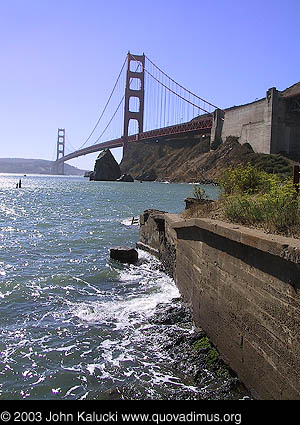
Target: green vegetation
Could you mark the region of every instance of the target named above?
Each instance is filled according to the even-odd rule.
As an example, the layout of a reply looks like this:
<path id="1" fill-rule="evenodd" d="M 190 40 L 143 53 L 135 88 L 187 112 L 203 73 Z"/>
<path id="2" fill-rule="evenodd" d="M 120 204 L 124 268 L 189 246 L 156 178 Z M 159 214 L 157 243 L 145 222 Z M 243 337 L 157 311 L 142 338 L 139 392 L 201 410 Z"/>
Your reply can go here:
<path id="1" fill-rule="evenodd" d="M 211 344 L 208 337 L 204 337 L 194 342 L 193 346 L 194 350 L 199 351 L 203 350 L 204 349 L 208 349 L 208 353 L 207 353 L 205 361 L 206 365 L 208 368 L 212 368 L 216 363 L 219 359 L 219 354 L 218 352 Z"/>
<path id="2" fill-rule="evenodd" d="M 201 200 L 203 200 L 207 199 L 207 196 L 205 190 L 200 187 L 201 186 L 195 185 L 193 188 L 193 194 L 194 198 Z"/>
<path id="3" fill-rule="evenodd" d="M 218 360 L 219 359 L 219 355 L 218 351 L 214 348 L 211 348 L 208 353 L 208 354 L 206 358 L 206 364 L 208 368 L 209 368 L 213 367 Z"/>
<path id="4" fill-rule="evenodd" d="M 208 337 L 204 337 L 200 339 L 195 341 L 193 345 L 193 348 L 197 351 L 198 351 L 205 348 L 211 348 L 211 345 Z"/>
<path id="5" fill-rule="evenodd" d="M 262 154 L 258 154 L 250 155 L 249 159 L 250 163 L 258 169 L 265 172 L 273 174 L 277 174 L 281 179 L 287 178 L 292 175 L 292 167 L 290 162 L 285 158 L 278 154 Z"/>
<path id="6" fill-rule="evenodd" d="M 223 190 L 223 192 L 221 200 L 225 217 L 234 222 L 251 225 L 261 225 L 271 231 L 287 232 L 291 227 L 299 224 L 299 210 L 297 193 L 291 178 L 282 179 L 278 174 L 270 174 L 257 168 L 250 164 L 246 167 L 239 166 L 235 168 L 228 168 L 219 179 L 219 183 Z"/>

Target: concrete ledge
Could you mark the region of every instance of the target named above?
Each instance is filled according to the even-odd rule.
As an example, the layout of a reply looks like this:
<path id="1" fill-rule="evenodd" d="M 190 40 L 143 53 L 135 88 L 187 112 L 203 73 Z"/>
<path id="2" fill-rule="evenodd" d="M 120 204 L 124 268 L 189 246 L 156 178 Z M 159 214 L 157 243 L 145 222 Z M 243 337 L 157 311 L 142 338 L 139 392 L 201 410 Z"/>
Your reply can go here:
<path id="1" fill-rule="evenodd" d="M 137 242 L 136 244 L 136 248 L 146 251 L 158 258 L 159 257 L 159 253 L 158 249 L 156 249 L 148 245 L 141 242 Z"/>
<path id="2" fill-rule="evenodd" d="M 170 223 L 171 227 L 178 231 L 181 228 L 188 228 L 195 227 L 203 230 L 203 229 L 236 242 L 256 248 L 260 250 L 292 262 L 296 264 L 300 264 L 300 240 L 273 234 L 267 234 L 264 232 L 256 229 L 252 229 L 241 225 L 229 223 L 217 220 L 205 218 L 190 218 L 192 219 L 182 220 L 176 222 Z"/>

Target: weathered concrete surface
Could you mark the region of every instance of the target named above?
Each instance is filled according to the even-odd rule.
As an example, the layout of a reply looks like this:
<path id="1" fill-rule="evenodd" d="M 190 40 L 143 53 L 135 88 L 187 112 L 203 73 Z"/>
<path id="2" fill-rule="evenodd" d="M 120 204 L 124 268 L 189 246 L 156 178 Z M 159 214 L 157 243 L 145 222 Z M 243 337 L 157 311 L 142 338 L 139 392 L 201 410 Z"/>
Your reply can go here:
<path id="1" fill-rule="evenodd" d="M 295 107 L 300 102 L 300 82 L 281 92 L 274 87 L 267 90 L 265 98 L 260 99 L 251 103 L 225 109 L 224 121 L 216 121 L 216 129 L 212 128 L 212 137 L 220 137 L 224 142 L 228 136 L 238 136 L 240 144 L 249 143 L 256 152 L 269 154 L 274 153 L 285 152 L 289 154 L 295 154 L 299 151 L 300 129 L 300 110 Z"/>
<path id="2" fill-rule="evenodd" d="M 172 246 L 175 253 L 176 262 L 173 273 L 177 285 L 186 302 L 190 303 L 195 324 L 201 327 L 208 335 L 223 357 L 257 399 L 300 399 L 300 241 L 280 236 L 268 235 L 260 231 L 209 219 L 198 219 L 180 220 L 179 216 L 154 212 L 147 213 L 147 218 L 141 226 L 141 241 L 148 246 L 154 245 L 159 256 L 167 255 L 166 241 Z"/>
<path id="3" fill-rule="evenodd" d="M 178 219 L 177 214 L 170 214 L 162 211 L 154 210 L 146 210 L 140 217 L 140 237 L 136 247 L 146 250 L 160 259 L 164 269 L 170 276 L 174 277 L 176 264 L 176 233 L 172 226 Z"/>
<path id="4" fill-rule="evenodd" d="M 240 144 L 249 143 L 255 152 L 264 153 L 271 153 L 270 138 L 270 120 L 269 116 L 265 118 L 265 99 L 245 105 L 230 108 L 225 110 L 225 117 L 221 134 L 223 142 L 228 136 L 238 136 Z"/>

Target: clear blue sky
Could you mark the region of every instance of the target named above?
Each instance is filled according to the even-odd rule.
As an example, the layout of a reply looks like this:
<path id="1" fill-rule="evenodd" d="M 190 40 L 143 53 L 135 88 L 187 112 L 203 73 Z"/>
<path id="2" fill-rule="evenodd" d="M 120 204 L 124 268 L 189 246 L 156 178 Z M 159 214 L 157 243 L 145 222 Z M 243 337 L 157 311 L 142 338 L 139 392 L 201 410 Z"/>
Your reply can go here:
<path id="1" fill-rule="evenodd" d="M 225 107 L 250 102 L 265 95 L 267 89 L 275 85 L 280 91 L 300 80 L 300 0 L 212 0 L 50 0 L 0 0 L 0 122 L 1 128 L 0 157 L 15 157 L 53 159 L 56 146 L 57 128 L 64 127 L 72 144 L 76 148 L 81 145 L 89 134 L 97 120 L 111 90 L 128 50 L 136 54 L 144 53 L 181 84 L 220 107 Z M 83 169 L 93 169 L 96 153 L 68 162 Z"/>

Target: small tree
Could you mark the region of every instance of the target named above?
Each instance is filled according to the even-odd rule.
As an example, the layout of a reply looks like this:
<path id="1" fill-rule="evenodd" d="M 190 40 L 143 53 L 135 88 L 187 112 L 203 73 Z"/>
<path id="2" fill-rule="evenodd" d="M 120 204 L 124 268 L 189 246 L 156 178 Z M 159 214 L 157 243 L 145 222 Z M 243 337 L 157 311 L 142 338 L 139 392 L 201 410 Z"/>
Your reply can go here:
<path id="1" fill-rule="evenodd" d="M 194 198 L 201 200 L 205 200 L 208 199 L 207 195 L 204 189 L 197 185 L 195 185 L 193 189 L 193 194 Z"/>

